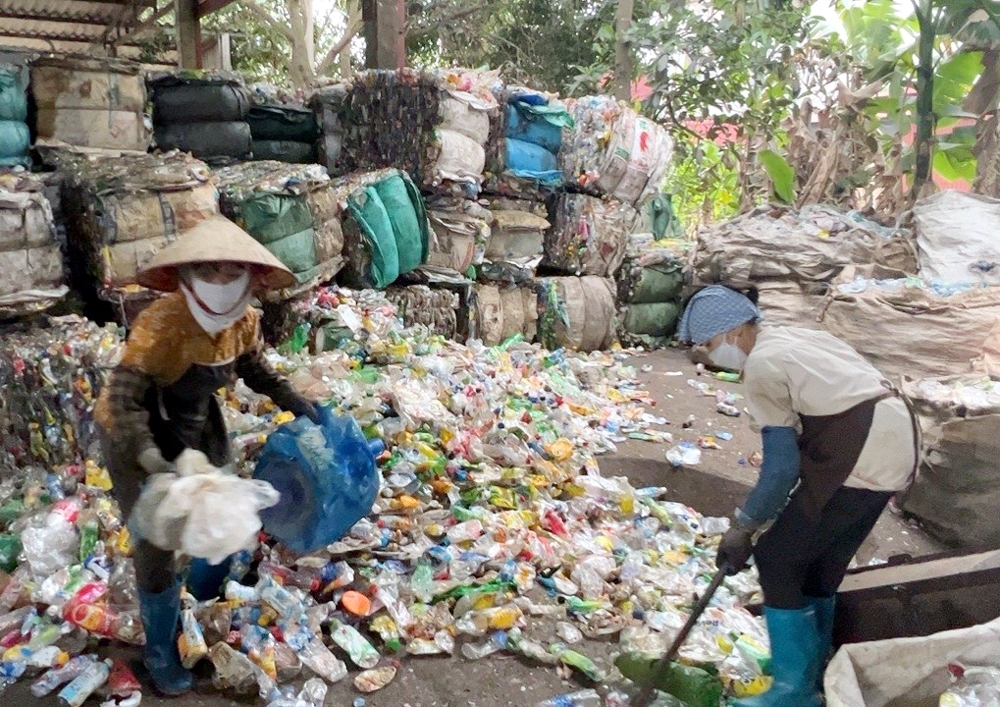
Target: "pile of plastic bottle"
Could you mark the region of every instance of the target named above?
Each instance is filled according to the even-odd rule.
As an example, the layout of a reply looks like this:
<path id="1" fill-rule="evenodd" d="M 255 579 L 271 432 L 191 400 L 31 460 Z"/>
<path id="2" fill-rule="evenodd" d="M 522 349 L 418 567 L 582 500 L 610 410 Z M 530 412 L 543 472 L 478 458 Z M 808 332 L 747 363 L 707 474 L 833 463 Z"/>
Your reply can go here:
<path id="1" fill-rule="evenodd" d="M 618 637 L 617 653 L 651 656 L 663 653 L 683 624 L 695 597 L 715 573 L 715 548 L 728 523 L 666 499 L 664 488 L 633 488 L 624 477 L 603 477 L 596 457 L 628 438 L 663 440 L 666 421 L 645 411 L 648 394 L 638 388 L 622 354 L 571 355 L 512 340 L 494 348 L 456 344 L 418 328 L 401 330 L 390 306 L 376 294 L 339 292 L 340 305 L 354 309 L 356 325 L 352 345 L 318 355 L 270 352 L 273 361 L 305 395 L 330 401 L 389 447 L 379 460 L 383 486 L 371 515 L 322 552 L 299 557 L 262 535 L 258 547 L 233 563 L 223 597 L 203 604 L 185 596 L 179 645 L 186 666 L 210 660 L 219 690 L 256 693 L 271 707 L 316 707 L 323 703 L 328 685 L 349 678 L 360 694 L 377 690 L 392 682 L 404 657 L 461 653 L 469 661 L 499 653 L 516 655 L 602 685 L 621 677 L 607 655 L 588 657 L 583 638 Z M 33 679 L 33 695 L 60 690 L 62 704 L 77 706 L 94 693 L 130 707 L 138 702 L 138 683 L 124 665 L 96 659 L 98 641 L 143 642 L 127 532 L 110 494 L 110 480 L 95 458 L 79 464 L 28 467 L 0 484 L 0 691 L 18 679 Z M 681 661 L 708 668 L 728 695 L 756 694 L 766 688 L 767 640 L 762 624 L 742 607 L 760 590 L 751 571 L 727 579 L 680 652 Z M 287 419 L 264 399 L 239 386 L 226 401 L 227 422 L 247 468 L 268 431 Z M 547 704 L 627 705 L 626 693 L 602 690 L 569 694 Z M 556 623 L 556 642 L 531 636 L 534 617 Z"/>

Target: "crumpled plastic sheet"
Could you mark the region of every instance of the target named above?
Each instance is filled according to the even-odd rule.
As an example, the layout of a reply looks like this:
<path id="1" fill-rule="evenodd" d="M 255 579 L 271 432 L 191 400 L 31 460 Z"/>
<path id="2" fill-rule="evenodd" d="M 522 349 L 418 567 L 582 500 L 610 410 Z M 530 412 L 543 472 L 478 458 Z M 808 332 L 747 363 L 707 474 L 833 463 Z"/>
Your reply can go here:
<path id="1" fill-rule="evenodd" d="M 53 161 L 62 175 L 61 200 L 68 233 L 67 259 L 74 288 L 86 298 L 98 297 L 113 302 L 152 298 L 152 294 L 135 284 L 136 272 L 150 256 L 176 238 L 180 232 L 218 213 L 217 195 L 208 165 L 185 154 L 174 152 L 158 155 L 90 156 L 63 152 L 53 154 Z"/>
<path id="2" fill-rule="evenodd" d="M 638 218 L 638 214 L 632 207 L 613 200 L 605 200 L 586 195 L 565 193 L 559 195 L 555 201 L 552 228 L 546 233 L 544 265 L 570 275 L 595 275 L 601 277 L 612 277 L 621 265 L 626 253 L 628 237 Z"/>
<path id="3" fill-rule="evenodd" d="M 327 166 L 335 175 L 393 167 L 406 171 L 423 189 L 472 197 L 479 192 L 486 160 L 484 149 L 490 133 L 469 127 L 485 119 L 487 127 L 499 112 L 499 106 L 489 89 L 497 74 L 458 70 L 433 72 L 404 69 L 400 71 L 371 70 L 356 75 L 348 85 L 318 90 L 310 101 L 325 132 L 334 137 L 322 144 Z"/>
<path id="4" fill-rule="evenodd" d="M 6 274 L 0 284 L 0 318 L 17 317 L 45 310 L 58 303 L 68 293 L 59 238 L 56 230 L 52 207 L 46 194 L 44 180 L 26 173 L 0 174 L 0 270 Z"/>
<path id="5" fill-rule="evenodd" d="M 50 318 L 47 326 L 23 330 L 7 330 L 0 338 L 0 379 L 4 392 L 0 402 L 0 477 L 12 474 L 15 469 L 36 465 L 48 469 L 69 465 L 79 465 L 98 452 L 93 410 L 97 395 L 107 376 L 121 355 L 122 336 L 116 326 L 99 327 L 90 321 L 74 316 Z"/>
<path id="6" fill-rule="evenodd" d="M 703 591 L 714 571 L 715 546 L 727 525 L 668 499 L 664 488 L 635 489 L 625 478 L 603 476 L 597 459 L 627 437 L 663 425 L 640 405 L 649 401 L 621 354 L 573 354 L 513 340 L 496 347 L 450 342 L 420 326 L 403 327 L 384 293 L 321 288 L 298 311 L 332 314 L 349 334 L 337 348 L 311 355 L 306 347 L 266 351 L 268 358 L 301 394 L 334 403 L 337 412 L 353 416 L 369 436 L 383 438 L 389 447 L 379 464 L 383 485 L 371 515 L 327 549 L 302 557 L 266 541 L 231 567 L 231 577 L 238 582 L 253 564 L 262 581 L 256 586 L 228 585 L 229 603 L 192 604 L 185 622 L 185 637 L 198 628 L 217 662 L 218 685 L 256 687 L 265 701 L 276 698 L 275 686 L 316 671 L 331 682 L 356 673 L 328 651 L 327 643 L 337 641 L 350 656 L 358 641 L 341 630 L 325 637 L 321 627 L 331 618 L 350 625 L 376 651 L 405 661 L 454 651 L 460 641 L 465 655 L 476 654 L 485 634 L 502 635 L 501 652 L 549 664 L 574 665 L 599 679 L 612 675 L 606 662 L 589 659 L 586 646 L 542 645 L 527 624 L 527 615 L 568 622 L 587 637 L 618 641 L 621 650 L 660 654 L 685 620 L 694 592 Z M 134 577 L 127 557 L 129 538 L 108 492 L 107 474 L 92 462 L 85 468 L 27 472 L 23 484 L 0 482 L 0 539 L 32 529 L 30 545 L 9 577 L 0 573 L 0 617 L 14 628 L 24 625 L 24 643 L 44 644 L 47 635 L 71 655 L 87 651 L 87 633 L 136 641 Z M 762 679 L 755 646 L 767 654 L 764 625 L 741 608 L 760 594 L 753 570 L 727 579 L 686 645 L 682 658 L 714 662 L 730 694 L 743 694 Z M 239 384 L 222 407 L 245 472 L 265 435 L 289 417 Z M 346 589 L 372 595 L 375 608 L 368 616 L 354 616 L 338 605 Z M 38 572 L 52 556 L 67 564 L 48 577 Z M 241 637 L 234 648 L 220 645 L 232 631 Z M 74 628 L 66 617 L 85 618 L 88 628 Z M 246 674 L 231 673 L 232 661 L 242 662 Z M 50 609 L 35 617 L 32 601 Z M 95 350 L 108 353 L 99 338 L 92 340 Z"/>

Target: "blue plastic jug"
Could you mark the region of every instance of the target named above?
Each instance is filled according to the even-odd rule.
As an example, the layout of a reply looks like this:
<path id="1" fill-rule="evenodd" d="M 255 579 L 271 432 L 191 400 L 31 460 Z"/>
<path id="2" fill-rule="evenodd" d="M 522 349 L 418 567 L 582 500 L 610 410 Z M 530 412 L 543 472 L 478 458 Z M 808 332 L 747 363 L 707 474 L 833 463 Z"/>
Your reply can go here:
<path id="1" fill-rule="evenodd" d="M 353 418 L 333 415 L 329 408 L 321 408 L 321 424 L 317 425 L 303 416 L 275 430 L 267 439 L 254 472 L 254 478 L 269 482 L 282 496 L 277 506 L 263 510 L 261 516 L 264 530 L 296 552 L 305 553 L 316 551 L 338 540 L 358 521 L 370 512 L 379 489 L 380 479 L 374 458 L 385 448 L 381 440 L 368 441 Z"/>

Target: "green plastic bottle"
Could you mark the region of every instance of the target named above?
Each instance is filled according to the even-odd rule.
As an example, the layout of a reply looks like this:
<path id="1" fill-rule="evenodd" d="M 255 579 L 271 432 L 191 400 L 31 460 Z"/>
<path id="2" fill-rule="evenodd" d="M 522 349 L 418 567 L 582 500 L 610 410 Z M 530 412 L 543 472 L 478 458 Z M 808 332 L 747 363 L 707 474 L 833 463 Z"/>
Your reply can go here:
<path id="1" fill-rule="evenodd" d="M 723 687 L 718 677 L 700 668 L 671 661 L 664 670 L 659 669 L 660 659 L 637 653 L 624 653 L 615 660 L 616 665 L 623 675 L 639 685 L 644 686 L 651 683 L 658 689 L 679 699 L 693 707 L 717 707 L 723 693 Z"/>

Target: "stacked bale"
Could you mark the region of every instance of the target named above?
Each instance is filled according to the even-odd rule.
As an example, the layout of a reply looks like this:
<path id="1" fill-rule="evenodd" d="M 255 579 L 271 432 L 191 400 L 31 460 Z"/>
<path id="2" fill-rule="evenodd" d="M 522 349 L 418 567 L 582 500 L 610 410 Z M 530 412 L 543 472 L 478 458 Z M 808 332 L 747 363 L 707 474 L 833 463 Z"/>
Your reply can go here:
<path id="1" fill-rule="evenodd" d="M 218 213 L 217 194 L 207 165 L 187 155 L 175 152 L 164 155 L 140 154 L 114 157 L 81 155 L 64 153 L 57 157 L 57 167 L 62 174 L 61 201 L 67 224 L 67 252 L 73 288 L 92 304 L 113 303 L 116 308 L 101 307 L 95 314 L 98 319 L 117 317 L 124 325 L 133 317 L 137 309 L 150 301 L 154 295 L 136 284 L 136 274 L 152 254 L 204 219 Z"/>
<path id="2" fill-rule="evenodd" d="M 327 168 L 336 175 L 397 167 L 408 173 L 416 184 L 423 190 L 475 196 L 482 183 L 491 114 L 497 111 L 495 99 L 474 74 L 459 72 L 420 72 L 408 69 L 399 71 L 368 71 L 357 75 L 349 85 L 321 89 L 314 94 L 310 102 L 324 131 L 324 150 Z"/>
<path id="3" fill-rule="evenodd" d="M 27 123 L 27 99 L 23 77 L 24 72 L 21 67 L 9 65 L 0 65 L 0 168 L 21 166 L 27 168 L 31 167 L 31 159 L 29 155 L 30 143 L 30 132 Z"/>
<path id="4" fill-rule="evenodd" d="M 458 275 L 468 273 L 472 267 L 481 264 L 485 256 L 491 230 L 492 214 L 476 201 L 455 197 L 434 197 L 427 200 L 427 214 L 431 228 L 432 237 L 427 265 Z"/>
<path id="5" fill-rule="evenodd" d="M 422 196 L 407 174 L 399 170 L 387 169 L 341 177 L 333 181 L 332 187 L 336 203 L 343 205 L 341 216 L 343 226 L 345 263 L 340 279 L 343 285 L 358 289 L 384 289 L 404 274 L 410 273 L 426 262 L 429 254 L 430 232 Z"/>
<path id="6" fill-rule="evenodd" d="M 701 230 L 687 264 L 694 285 L 719 283 L 742 289 L 754 286 L 760 290 L 760 302 L 766 322 L 817 328 L 823 299 L 832 282 L 848 265 L 873 263 L 908 272 L 916 271 L 916 259 L 909 232 L 903 229 L 890 229 L 851 213 L 845 213 L 826 205 L 808 205 L 799 210 L 773 204 L 759 207 L 728 222 Z"/>
<path id="7" fill-rule="evenodd" d="M 145 152 L 149 145 L 149 133 L 145 125 L 146 92 L 139 64 L 120 60 L 73 57 L 44 57 L 33 61 L 31 68 L 31 89 L 37 109 L 36 123 L 38 144 L 66 144 L 78 147 Z"/>
<path id="8" fill-rule="evenodd" d="M 538 284 L 538 325 L 540 341 L 549 349 L 563 348 L 582 351 L 591 351 L 609 348 L 615 341 L 616 335 L 614 282 L 610 279 L 593 276 L 578 277 L 557 277 L 541 279 Z"/>
<path id="9" fill-rule="evenodd" d="M 432 333 L 450 339 L 458 339 L 459 325 L 460 297 L 458 293 L 444 289 L 432 289 L 425 285 L 411 285 L 404 287 L 392 287 L 386 290 L 386 297 L 395 307 L 405 326 L 423 325 Z"/>
<path id="10" fill-rule="evenodd" d="M 287 292 L 277 293 L 277 297 L 284 298 L 312 288 L 318 284 L 332 280 L 341 267 L 344 241 L 336 197 L 326 170 L 320 165 L 300 166 L 271 161 L 257 161 L 221 168 L 215 172 L 220 192 L 220 207 L 223 214 L 238 223 L 277 257 L 295 274 L 298 286 Z"/>
<path id="11" fill-rule="evenodd" d="M 655 248 L 638 236 L 633 238 L 629 254 L 617 275 L 619 314 L 619 334 L 623 344 L 656 348 L 667 345 L 674 333 L 681 313 L 684 284 L 683 262 L 679 253 L 667 248 Z"/>
<path id="12" fill-rule="evenodd" d="M 520 335 L 527 341 L 534 341 L 537 335 L 538 321 L 538 297 L 533 287 L 499 286 L 481 282 L 476 284 L 475 300 L 473 306 L 475 329 L 470 335 L 480 340 L 487 346 L 496 346 L 513 336 Z"/>
<path id="13" fill-rule="evenodd" d="M 226 74 L 192 76 L 182 72 L 177 74 L 159 75 L 148 82 L 152 95 L 156 147 L 163 151 L 180 150 L 211 163 L 224 163 L 248 159 L 251 155 L 251 133 L 247 118 L 250 105 L 249 93 L 238 79 Z"/>
<path id="14" fill-rule="evenodd" d="M 562 193 L 555 199 L 553 224 L 545 240 L 543 266 L 566 274 L 611 277 L 619 268 L 625 258 L 629 236 L 638 218 L 638 213 L 630 206 L 611 199 L 605 200 L 584 194 Z"/>
<path id="15" fill-rule="evenodd" d="M 49 203 L 43 192 L 44 186 L 41 180 L 26 174 L 18 175 L 0 175 L 0 270 L 4 275 L 0 280 L 0 318 L 17 317 L 47 309 L 59 302 L 67 293 L 62 255 Z"/>
<path id="16" fill-rule="evenodd" d="M 247 117 L 252 139 L 253 160 L 272 160 L 300 164 L 310 164 L 317 162 L 317 148 L 316 143 L 319 132 L 315 113 L 303 107 L 283 105 L 255 105 L 250 108 Z"/>
<path id="17" fill-rule="evenodd" d="M 660 190 L 672 156 L 673 143 L 666 130 L 651 120 L 640 116 L 627 106 L 608 96 L 590 96 L 567 102 L 573 118 L 572 130 L 568 130 L 559 159 L 567 184 L 592 194 L 612 198 L 637 208 Z"/>

